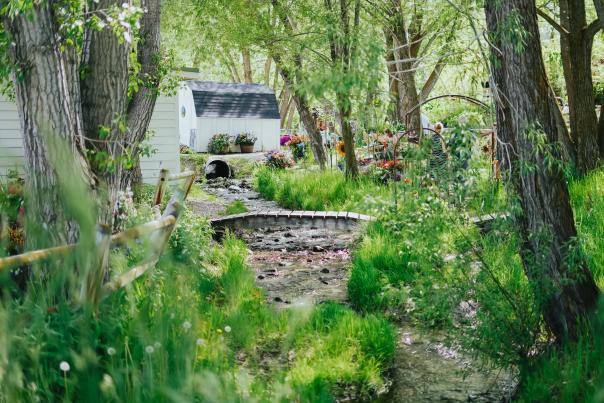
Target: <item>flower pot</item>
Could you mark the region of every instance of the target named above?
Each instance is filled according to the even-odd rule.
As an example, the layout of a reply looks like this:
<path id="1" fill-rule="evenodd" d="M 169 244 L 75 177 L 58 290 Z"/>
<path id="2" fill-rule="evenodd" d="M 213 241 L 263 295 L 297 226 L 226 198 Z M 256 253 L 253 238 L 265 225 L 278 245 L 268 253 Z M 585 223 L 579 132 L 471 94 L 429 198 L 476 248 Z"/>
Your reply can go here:
<path id="1" fill-rule="evenodd" d="M 253 153 L 254 151 L 254 144 L 242 144 L 240 145 L 241 153 Z"/>

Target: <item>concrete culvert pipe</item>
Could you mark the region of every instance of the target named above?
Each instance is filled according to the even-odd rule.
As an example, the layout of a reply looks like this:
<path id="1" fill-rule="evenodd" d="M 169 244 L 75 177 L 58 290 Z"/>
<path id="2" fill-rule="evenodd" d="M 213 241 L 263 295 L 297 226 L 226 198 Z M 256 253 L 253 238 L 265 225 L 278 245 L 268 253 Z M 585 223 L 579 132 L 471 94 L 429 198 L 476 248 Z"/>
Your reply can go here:
<path id="1" fill-rule="evenodd" d="M 233 175 L 233 170 L 228 163 L 222 160 L 213 160 L 206 165 L 205 172 L 205 177 L 209 180 L 219 178 L 231 178 Z"/>

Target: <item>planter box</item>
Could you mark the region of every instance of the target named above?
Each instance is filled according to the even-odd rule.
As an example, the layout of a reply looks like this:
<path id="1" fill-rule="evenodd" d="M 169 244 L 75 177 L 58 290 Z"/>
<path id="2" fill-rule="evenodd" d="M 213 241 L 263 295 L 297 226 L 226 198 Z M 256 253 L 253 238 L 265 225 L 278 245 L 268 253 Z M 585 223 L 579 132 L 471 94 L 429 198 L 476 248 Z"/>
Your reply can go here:
<path id="1" fill-rule="evenodd" d="M 240 145 L 241 153 L 253 153 L 254 151 L 254 144 L 250 144 L 252 145 Z"/>

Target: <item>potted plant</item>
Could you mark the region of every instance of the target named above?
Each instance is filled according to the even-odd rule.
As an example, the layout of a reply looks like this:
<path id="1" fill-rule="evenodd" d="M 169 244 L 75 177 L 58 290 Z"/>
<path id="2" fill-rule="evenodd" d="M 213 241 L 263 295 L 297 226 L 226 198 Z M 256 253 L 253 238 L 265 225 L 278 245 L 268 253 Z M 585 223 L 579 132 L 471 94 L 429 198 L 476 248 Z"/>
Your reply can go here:
<path id="1" fill-rule="evenodd" d="M 221 133 L 216 135 L 212 136 L 208 144 L 208 149 L 209 153 L 214 154 L 225 154 L 229 151 L 230 138 L 228 134 Z"/>
<path id="2" fill-rule="evenodd" d="M 252 135 L 252 133 L 244 132 L 237 135 L 235 142 L 236 145 L 239 145 L 242 153 L 252 153 L 254 150 L 254 145 L 258 138 Z"/>

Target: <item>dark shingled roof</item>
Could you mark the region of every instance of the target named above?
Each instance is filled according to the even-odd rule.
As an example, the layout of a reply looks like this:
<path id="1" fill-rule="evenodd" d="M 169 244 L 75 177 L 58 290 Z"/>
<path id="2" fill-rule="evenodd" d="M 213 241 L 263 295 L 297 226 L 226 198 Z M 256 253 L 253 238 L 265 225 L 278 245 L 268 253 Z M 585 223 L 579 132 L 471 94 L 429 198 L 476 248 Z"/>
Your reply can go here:
<path id="1" fill-rule="evenodd" d="M 194 81 L 188 81 L 187 84 L 192 91 L 197 115 L 199 117 L 242 118 L 280 119 L 279 109 L 276 97 L 272 89 L 264 85 L 252 84 L 240 84 Z"/>

